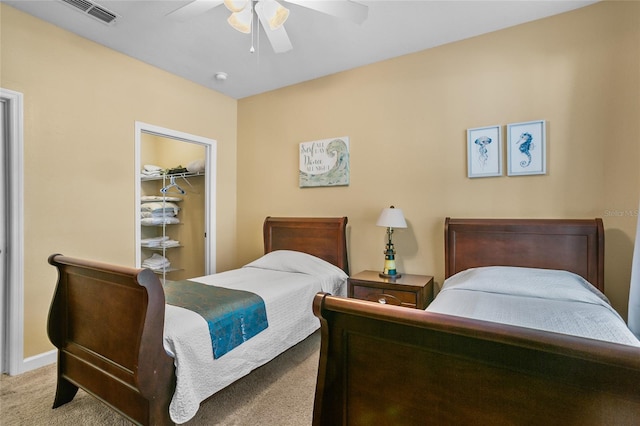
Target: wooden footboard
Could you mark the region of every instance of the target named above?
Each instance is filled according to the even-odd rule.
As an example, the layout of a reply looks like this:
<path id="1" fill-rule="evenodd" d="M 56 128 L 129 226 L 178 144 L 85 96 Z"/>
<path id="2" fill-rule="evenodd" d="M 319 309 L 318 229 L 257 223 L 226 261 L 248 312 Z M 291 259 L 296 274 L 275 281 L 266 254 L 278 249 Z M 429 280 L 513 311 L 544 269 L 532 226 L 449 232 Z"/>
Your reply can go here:
<path id="1" fill-rule="evenodd" d="M 58 377 L 54 408 L 71 401 L 80 387 L 137 424 L 154 425 L 172 424 L 168 409 L 175 387 L 173 360 L 163 349 L 163 331 L 165 308 L 164 294 L 159 279 L 149 270 L 128 268 L 70 258 L 60 255 L 51 255 L 48 261 L 59 270 L 59 278 L 50 310 L 48 325 L 48 337 L 58 349 Z"/>
<path id="2" fill-rule="evenodd" d="M 640 349 L 587 339 L 379 304 L 318 294 L 313 303 L 314 314 L 320 318 L 322 338 L 313 420 L 313 425 L 386 425 L 451 424 L 498 425 L 502 424 L 623 425 L 637 424 L 640 414 Z"/>

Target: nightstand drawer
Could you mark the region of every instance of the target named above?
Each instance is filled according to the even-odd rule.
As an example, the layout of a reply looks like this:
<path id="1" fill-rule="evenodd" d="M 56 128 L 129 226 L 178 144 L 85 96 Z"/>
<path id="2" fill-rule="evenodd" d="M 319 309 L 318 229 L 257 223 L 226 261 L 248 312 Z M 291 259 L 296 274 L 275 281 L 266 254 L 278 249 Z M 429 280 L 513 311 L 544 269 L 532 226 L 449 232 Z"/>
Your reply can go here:
<path id="1" fill-rule="evenodd" d="M 413 292 L 408 292 L 385 289 L 374 288 L 355 285 L 353 285 L 353 297 L 358 299 L 371 301 L 385 304 L 398 305 L 414 308 L 416 307 L 416 294 Z"/>
<path id="2" fill-rule="evenodd" d="M 393 279 L 380 277 L 378 272 L 374 271 L 362 271 L 348 279 L 348 297 L 386 304 L 397 305 L 410 308 L 425 309 L 429 304 L 433 298 L 433 277 L 431 276 L 404 274 L 400 277 Z"/>

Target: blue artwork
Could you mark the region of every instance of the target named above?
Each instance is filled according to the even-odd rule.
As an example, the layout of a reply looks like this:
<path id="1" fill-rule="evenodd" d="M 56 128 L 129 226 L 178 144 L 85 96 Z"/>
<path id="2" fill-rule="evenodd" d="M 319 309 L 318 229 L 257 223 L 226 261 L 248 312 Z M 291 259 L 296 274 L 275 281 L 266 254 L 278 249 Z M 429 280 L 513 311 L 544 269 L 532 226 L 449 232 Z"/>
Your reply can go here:
<path id="1" fill-rule="evenodd" d="M 508 176 L 546 174 L 546 122 L 542 120 L 507 124 L 508 144 L 508 150 L 507 154 L 508 160 Z"/>
<path id="2" fill-rule="evenodd" d="M 534 149 L 535 145 L 533 144 L 532 139 L 533 139 L 531 134 L 527 132 L 521 134 L 519 139 L 514 143 L 519 146 L 519 151 L 527 157 L 527 159 L 520 161 L 520 166 L 524 168 L 529 166 L 532 160 L 532 156 L 530 151 Z"/>
<path id="3" fill-rule="evenodd" d="M 475 144 L 478 145 L 478 160 L 482 168 L 484 168 L 489 158 L 489 152 L 487 147 L 492 141 L 491 137 L 485 136 L 481 136 L 474 141 Z"/>
<path id="4" fill-rule="evenodd" d="M 311 142 L 304 142 L 300 144 L 299 186 L 304 187 L 333 186 L 344 186 L 349 185 L 350 168 L 349 163 L 349 140 L 347 136 L 341 138 L 329 139 Z"/>
<path id="5" fill-rule="evenodd" d="M 502 175 L 501 127 L 498 125 L 476 128 L 472 128 L 467 130 L 468 177 L 473 178 L 498 176 Z"/>

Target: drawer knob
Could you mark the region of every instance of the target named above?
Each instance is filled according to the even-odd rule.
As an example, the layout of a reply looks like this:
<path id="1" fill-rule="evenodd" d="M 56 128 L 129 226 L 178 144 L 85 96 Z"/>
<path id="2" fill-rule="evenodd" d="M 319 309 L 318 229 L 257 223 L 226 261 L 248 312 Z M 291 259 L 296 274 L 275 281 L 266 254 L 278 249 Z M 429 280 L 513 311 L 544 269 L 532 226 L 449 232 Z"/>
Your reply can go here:
<path id="1" fill-rule="evenodd" d="M 382 304 L 387 304 L 394 305 L 398 306 L 402 304 L 401 300 L 396 297 L 392 295 L 382 293 L 384 294 L 370 294 L 365 300 L 376 302 Z"/>

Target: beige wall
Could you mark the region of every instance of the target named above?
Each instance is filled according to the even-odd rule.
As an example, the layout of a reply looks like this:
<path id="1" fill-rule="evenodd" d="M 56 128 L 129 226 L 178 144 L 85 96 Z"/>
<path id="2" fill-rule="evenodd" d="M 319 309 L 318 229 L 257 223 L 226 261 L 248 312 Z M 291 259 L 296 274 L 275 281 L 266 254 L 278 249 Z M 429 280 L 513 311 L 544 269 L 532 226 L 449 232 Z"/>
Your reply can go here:
<path id="1" fill-rule="evenodd" d="M 393 204 L 403 209 L 410 227 L 394 234 L 401 272 L 433 274 L 440 285 L 443 274 L 443 217 L 603 217 L 607 234 L 607 293 L 617 310 L 625 314 L 636 216 L 625 214 L 638 208 L 640 148 L 638 143 L 640 106 L 640 3 L 608 2 L 555 17 L 237 101 L 134 60 L 0 4 L 0 86 L 25 94 L 25 357 L 52 349 L 46 336 L 46 319 L 56 276 L 46 257 L 55 252 L 133 266 L 135 257 L 134 128 L 135 120 L 217 140 L 217 270 L 239 266 L 262 252 L 261 228 L 265 215 L 348 215 L 350 259 L 353 271 L 382 268 L 385 230 L 374 225 L 381 208 Z M 466 128 L 539 119 L 547 120 L 549 157 L 546 176 L 471 179 L 466 178 Z M 297 188 L 298 142 L 348 135 L 351 142 L 351 185 L 339 188 Z"/>
<path id="2" fill-rule="evenodd" d="M 603 218 L 606 230 L 606 292 L 616 309 L 626 315 L 632 244 L 636 223 L 634 212 L 638 209 L 640 148 L 640 3 L 606 2 L 565 14 L 240 100 L 238 107 L 238 245 L 242 263 L 261 253 L 260 223 L 266 215 L 347 215 L 350 223 L 349 249 L 352 272 L 382 268 L 385 233 L 374 224 L 382 208 L 392 204 L 403 209 L 410 228 L 394 233 L 400 272 L 435 275 L 438 285 L 444 280 L 443 225 L 444 217 L 518 217 Z M 548 120 L 548 173 L 543 176 L 530 176 L 471 179 L 466 178 L 466 128 L 542 119 Z M 297 178 L 299 142 L 335 137 L 350 136 L 351 182 L 348 187 L 299 189 Z"/>
<path id="3" fill-rule="evenodd" d="M 1 51 L 0 87 L 24 93 L 24 169 L 25 335 L 24 356 L 29 357 L 52 349 L 46 334 L 46 319 L 56 279 L 55 269 L 45 262 L 50 254 L 59 253 L 131 266 L 135 264 L 135 215 L 139 209 L 135 204 L 134 126 L 137 121 L 217 140 L 217 236 L 218 246 L 216 263 L 219 269 L 228 269 L 235 261 L 236 193 L 236 135 L 237 101 L 177 77 L 31 17 L 5 5 L 0 5 Z"/>

